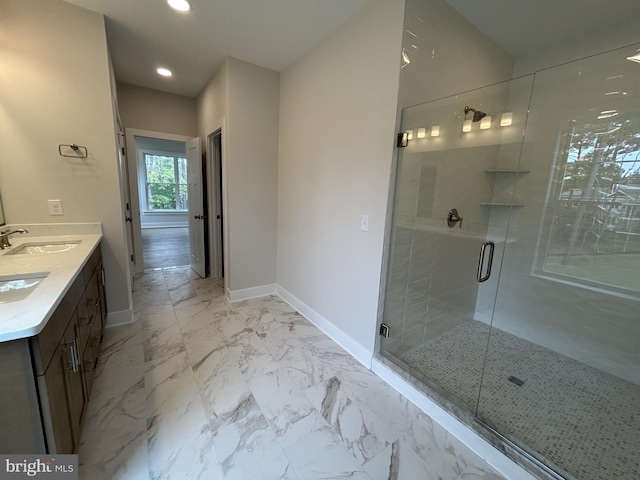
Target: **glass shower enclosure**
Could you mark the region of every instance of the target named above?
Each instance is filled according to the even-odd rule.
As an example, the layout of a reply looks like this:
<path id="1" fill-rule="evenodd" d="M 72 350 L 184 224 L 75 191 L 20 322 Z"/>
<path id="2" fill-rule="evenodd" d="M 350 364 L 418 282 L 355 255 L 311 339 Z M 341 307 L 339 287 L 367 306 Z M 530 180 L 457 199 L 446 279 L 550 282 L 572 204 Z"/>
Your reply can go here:
<path id="1" fill-rule="evenodd" d="M 380 342 L 380 355 L 406 371 L 416 382 L 475 416 L 475 420 L 562 476 L 583 480 L 640 477 L 640 318 L 640 67 L 639 44 L 540 71 L 517 79 L 404 109 L 396 176 L 384 302 L 383 321 L 391 334 Z"/>

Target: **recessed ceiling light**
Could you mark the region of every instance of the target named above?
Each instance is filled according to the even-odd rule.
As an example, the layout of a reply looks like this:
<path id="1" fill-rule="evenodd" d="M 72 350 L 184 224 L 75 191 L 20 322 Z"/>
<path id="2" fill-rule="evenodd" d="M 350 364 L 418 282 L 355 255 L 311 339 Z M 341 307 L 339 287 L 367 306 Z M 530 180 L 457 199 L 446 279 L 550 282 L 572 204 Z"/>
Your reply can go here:
<path id="1" fill-rule="evenodd" d="M 156 70 L 159 75 L 166 77 L 171 77 L 172 75 L 172 71 L 168 69 L 161 67 Z"/>
<path id="2" fill-rule="evenodd" d="M 167 3 L 174 9 L 181 12 L 186 12 L 190 11 L 192 7 L 190 3 L 186 0 L 167 0 Z"/>

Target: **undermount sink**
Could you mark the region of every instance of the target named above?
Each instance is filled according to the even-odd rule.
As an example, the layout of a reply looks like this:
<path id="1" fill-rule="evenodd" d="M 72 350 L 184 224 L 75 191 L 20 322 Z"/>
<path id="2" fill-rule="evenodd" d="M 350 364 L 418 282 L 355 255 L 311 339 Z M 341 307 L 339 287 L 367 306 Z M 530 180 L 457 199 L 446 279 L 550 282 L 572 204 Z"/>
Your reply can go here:
<path id="1" fill-rule="evenodd" d="M 26 243 L 8 251 L 5 255 L 27 254 L 31 255 L 60 253 L 68 251 L 76 247 L 81 241 L 62 241 L 60 242 L 40 242 Z"/>
<path id="2" fill-rule="evenodd" d="M 16 275 L 0 276 L 0 304 L 3 304 L 15 302 L 23 300 L 29 296 L 37 287 L 43 279 L 47 277 L 48 272 L 44 273 L 35 273 L 20 275 Z"/>

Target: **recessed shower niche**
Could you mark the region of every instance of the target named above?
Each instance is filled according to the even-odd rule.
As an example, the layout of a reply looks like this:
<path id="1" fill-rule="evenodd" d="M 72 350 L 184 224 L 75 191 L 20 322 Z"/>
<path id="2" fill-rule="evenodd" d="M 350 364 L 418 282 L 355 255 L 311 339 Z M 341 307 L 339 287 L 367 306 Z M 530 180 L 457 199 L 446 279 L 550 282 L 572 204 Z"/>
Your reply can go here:
<path id="1" fill-rule="evenodd" d="M 638 49 L 637 45 L 543 70 L 517 79 L 403 109 L 401 130 L 407 133 L 407 146 L 399 149 L 382 322 L 390 327 L 390 337 L 380 339 L 379 357 L 405 371 L 419 387 L 452 410 L 468 412 L 474 426 L 495 440 L 505 441 L 540 464 L 540 470 L 582 480 L 640 477 L 640 273 L 640 64 L 629 60 Z M 489 278 L 485 282 L 489 259 L 482 247 L 489 241 L 495 246 Z M 438 136 L 416 136 L 418 129 L 438 124 Z M 464 221 L 447 224 L 452 206 Z"/>

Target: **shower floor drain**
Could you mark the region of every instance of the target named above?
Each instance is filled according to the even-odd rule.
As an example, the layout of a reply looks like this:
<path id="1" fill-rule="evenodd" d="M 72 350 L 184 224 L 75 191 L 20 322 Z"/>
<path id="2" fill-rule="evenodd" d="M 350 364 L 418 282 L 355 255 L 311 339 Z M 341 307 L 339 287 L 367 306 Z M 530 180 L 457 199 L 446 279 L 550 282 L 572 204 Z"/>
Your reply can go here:
<path id="1" fill-rule="evenodd" d="M 525 381 L 518 378 L 514 376 L 511 376 L 507 379 L 511 382 L 518 386 L 522 386 L 525 382 Z"/>

